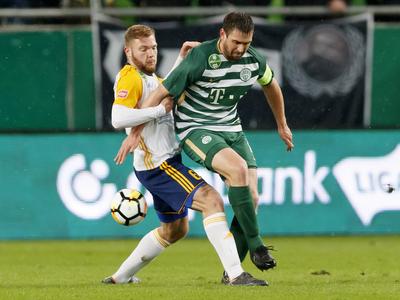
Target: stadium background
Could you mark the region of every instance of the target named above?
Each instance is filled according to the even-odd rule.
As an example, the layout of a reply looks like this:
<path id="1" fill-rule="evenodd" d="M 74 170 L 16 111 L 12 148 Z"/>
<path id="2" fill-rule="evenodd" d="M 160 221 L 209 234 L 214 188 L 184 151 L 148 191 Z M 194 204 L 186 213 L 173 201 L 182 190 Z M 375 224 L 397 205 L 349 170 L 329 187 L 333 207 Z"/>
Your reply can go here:
<path id="1" fill-rule="evenodd" d="M 158 222 L 152 210 L 144 223 L 131 229 L 115 225 L 107 211 L 108 200 L 115 190 L 129 186 L 141 187 L 131 173 L 130 162 L 119 168 L 111 161 L 124 134 L 110 129 L 101 99 L 101 86 L 97 85 L 101 69 L 96 61 L 100 45 L 91 46 L 98 40 L 91 35 L 94 28 L 89 18 L 94 12 L 88 7 L 73 7 L 66 18 L 66 5 L 80 5 L 79 1 L 59 1 L 58 5 L 65 5 L 52 11 L 45 7 L 25 8 L 5 8 L 1 10 L 2 24 L 0 28 L 0 100 L 0 142 L 1 164 L 0 239 L 39 239 L 140 237 Z M 349 115 L 354 122 L 343 123 L 338 113 L 328 125 L 316 117 L 298 126 L 293 126 L 296 148 L 293 153 L 286 153 L 269 120 L 259 111 L 269 113 L 263 100 L 251 102 L 252 110 L 246 110 L 246 104 L 242 104 L 242 117 L 259 163 L 261 204 L 259 212 L 260 227 L 263 235 L 284 235 L 400 233 L 400 165 L 399 142 L 400 112 L 398 71 L 400 67 L 399 46 L 400 27 L 393 12 L 399 12 L 398 5 L 374 16 L 377 20 L 365 45 L 372 57 L 366 58 L 362 76 L 367 87 L 362 97 L 363 109 L 354 111 L 346 109 L 356 97 L 350 93 L 342 110 L 343 115 Z M 122 27 L 133 21 L 157 21 L 156 27 L 190 26 L 210 22 L 200 17 L 201 11 L 182 11 L 182 16 L 157 12 L 157 7 L 146 6 L 119 10 L 108 6 L 119 1 L 106 1 L 103 7 L 97 6 L 97 20 Z M 311 15 L 304 15 L 303 7 L 294 6 L 290 12 L 284 10 L 290 6 L 271 6 L 279 0 L 256 7 L 251 5 L 237 9 L 247 9 L 277 28 L 312 18 L 311 27 L 332 22 L 332 13 L 324 6 L 307 7 Z M 195 168 L 221 192 L 226 202 L 226 192 L 219 179 L 187 160 L 188 164 Z M 379 11 L 377 6 L 366 6 L 351 3 L 343 15 Z M 204 236 L 200 215 L 193 212 L 190 236 Z M 295 115 L 301 116 L 316 103 L 312 98 L 308 104 L 297 106 L 288 124 L 296 124 Z M 318 111 L 329 110 L 327 92 L 318 97 Z M 203 11 L 205 17 L 229 10 L 229 5 Z M 388 182 L 397 189 L 391 194 L 385 193 L 384 187 Z M 122 23 L 114 21 L 117 14 L 123 15 Z M 278 13 L 267 16 L 268 9 Z M 31 12 L 36 12 L 41 18 L 34 17 Z M 283 88 L 289 84 L 283 80 Z"/>
<path id="2" fill-rule="evenodd" d="M 333 7 L 324 0 L 248 0 L 244 1 L 196 0 L 106 0 L 100 5 L 99 0 L 0 0 L 0 300 L 73 299 L 239 299 L 398 299 L 400 292 L 399 234 L 400 230 L 400 121 L 399 82 L 400 0 L 334 0 Z M 144 222 L 134 227 L 123 227 L 114 222 L 108 212 L 108 202 L 115 190 L 128 186 L 141 187 L 132 174 L 130 161 L 117 168 L 112 160 L 125 134 L 109 129 L 107 110 L 112 99 L 107 99 L 113 72 L 124 62 L 121 47 L 121 29 L 134 22 L 156 21 L 160 51 L 158 70 L 162 73 L 172 64 L 179 43 L 187 37 L 183 33 L 206 39 L 214 37 L 222 15 L 236 7 L 253 15 L 258 25 L 254 43 L 266 56 L 285 92 L 289 123 L 294 131 L 296 149 L 287 154 L 271 122 L 270 111 L 254 88 L 240 106 L 240 114 L 259 163 L 259 183 L 260 197 L 259 222 L 265 245 L 274 245 L 278 268 L 261 274 L 247 257 L 243 264 L 245 270 L 271 283 L 268 288 L 231 287 L 220 284 L 222 269 L 214 250 L 205 237 L 199 213 L 190 213 L 190 237 L 168 248 L 154 263 L 140 271 L 141 285 L 102 285 L 101 279 L 112 274 L 138 243 L 140 236 L 159 224 L 152 209 Z M 226 198 L 226 190 L 219 177 L 202 169 L 195 169 L 208 181 Z M 397 188 L 391 195 L 384 191 L 387 182 Z M 229 219 L 233 214 L 227 204 Z M 187 159 L 192 167 L 199 168 Z"/>

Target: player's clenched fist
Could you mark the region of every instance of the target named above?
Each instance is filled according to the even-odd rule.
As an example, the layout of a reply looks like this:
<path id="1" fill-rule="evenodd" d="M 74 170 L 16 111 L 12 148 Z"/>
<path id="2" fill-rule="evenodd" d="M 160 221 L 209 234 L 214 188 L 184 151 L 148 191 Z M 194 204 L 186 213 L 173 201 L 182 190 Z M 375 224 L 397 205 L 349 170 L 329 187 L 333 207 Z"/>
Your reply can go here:
<path id="1" fill-rule="evenodd" d="M 173 105 L 173 101 L 172 97 L 167 97 L 163 99 L 160 104 L 164 106 L 165 108 L 166 113 L 169 113 L 172 109 Z"/>

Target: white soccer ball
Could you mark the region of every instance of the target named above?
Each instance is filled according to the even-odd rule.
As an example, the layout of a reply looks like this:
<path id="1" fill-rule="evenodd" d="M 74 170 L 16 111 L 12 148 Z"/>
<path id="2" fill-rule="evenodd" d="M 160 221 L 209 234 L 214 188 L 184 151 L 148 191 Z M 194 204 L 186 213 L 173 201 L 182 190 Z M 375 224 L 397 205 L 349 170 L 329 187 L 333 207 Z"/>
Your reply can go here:
<path id="1" fill-rule="evenodd" d="M 111 214 L 114 220 L 119 224 L 127 226 L 134 225 L 140 223 L 145 217 L 147 213 L 147 204 L 145 199 L 143 195 L 138 191 L 134 189 L 122 189 L 117 192 L 114 196 L 111 202 Z"/>

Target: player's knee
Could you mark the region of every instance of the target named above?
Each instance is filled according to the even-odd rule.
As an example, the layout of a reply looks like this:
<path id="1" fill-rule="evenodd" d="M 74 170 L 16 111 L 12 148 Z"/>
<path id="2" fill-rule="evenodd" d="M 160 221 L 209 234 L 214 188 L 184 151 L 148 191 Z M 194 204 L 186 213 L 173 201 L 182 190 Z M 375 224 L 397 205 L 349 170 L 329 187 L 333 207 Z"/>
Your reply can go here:
<path id="1" fill-rule="evenodd" d="M 174 243 L 182 239 L 187 235 L 188 231 L 188 226 L 182 226 L 171 232 L 171 233 L 169 237 L 169 241 L 170 243 Z"/>
<path id="2" fill-rule="evenodd" d="M 163 238 L 167 240 L 170 244 L 174 243 L 183 238 L 187 235 L 189 228 L 189 226 L 187 222 L 183 222 L 179 221 L 178 222 L 170 223 L 163 226 Z"/>
<path id="3" fill-rule="evenodd" d="M 223 201 L 221 197 L 217 191 L 213 188 L 211 186 L 207 186 L 205 191 L 204 200 L 207 205 L 205 207 L 204 212 L 207 213 L 207 212 L 211 213 L 220 212 L 224 211 Z"/>
<path id="4" fill-rule="evenodd" d="M 228 179 L 231 185 L 244 184 L 248 184 L 248 167 L 246 161 L 242 159 L 239 159 L 233 163 L 229 166 L 229 177 Z"/>
<path id="5" fill-rule="evenodd" d="M 194 201 L 192 207 L 192 208 L 196 209 L 200 211 L 206 215 L 213 213 L 219 212 L 223 212 L 224 208 L 222 198 L 214 188 L 207 184 L 199 189 L 196 193 L 194 197 Z"/>

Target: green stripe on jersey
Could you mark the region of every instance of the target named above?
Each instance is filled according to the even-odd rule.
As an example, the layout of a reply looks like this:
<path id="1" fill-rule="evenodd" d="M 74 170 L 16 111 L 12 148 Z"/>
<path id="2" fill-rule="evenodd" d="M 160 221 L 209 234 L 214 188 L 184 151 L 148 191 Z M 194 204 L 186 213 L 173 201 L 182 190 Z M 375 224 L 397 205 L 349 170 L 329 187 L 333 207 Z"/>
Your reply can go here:
<path id="1" fill-rule="evenodd" d="M 193 106 L 186 102 L 180 106 L 180 113 L 177 117 L 184 117 L 180 115 L 183 114 L 189 118 L 198 119 L 203 119 L 202 123 L 207 124 L 216 124 L 238 122 L 237 112 L 236 105 L 230 109 L 225 111 L 215 112 L 211 110 L 204 110 L 200 111 Z"/>
<path id="2" fill-rule="evenodd" d="M 184 93 L 184 101 L 176 106 L 175 119 L 177 133 L 181 137 L 187 135 L 187 129 L 205 127 L 221 131 L 241 131 L 240 120 L 237 111 L 237 103 L 250 89 L 253 84 L 264 75 L 268 67 L 265 59 L 251 46 L 242 58 L 236 61 L 228 61 L 217 49 L 217 39 L 203 43 L 199 46 L 191 50 L 186 58 L 169 76 L 163 83 L 165 87 L 175 99 L 179 99 L 180 95 Z"/>

